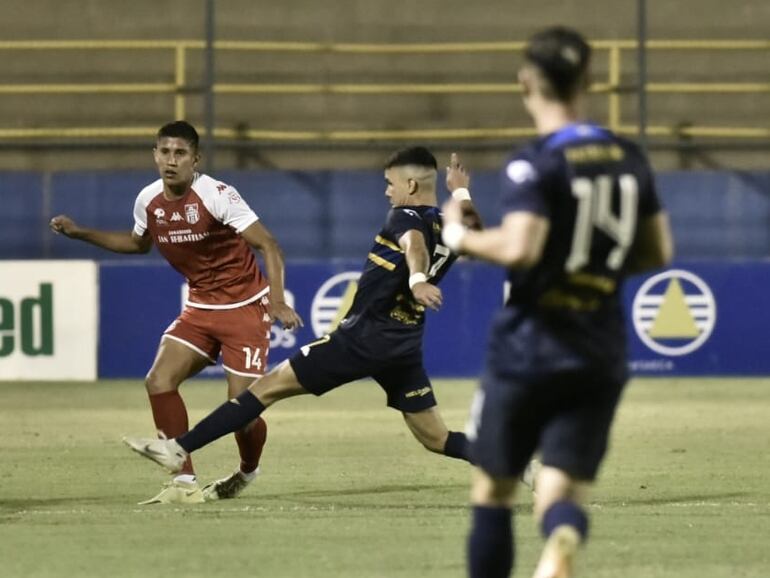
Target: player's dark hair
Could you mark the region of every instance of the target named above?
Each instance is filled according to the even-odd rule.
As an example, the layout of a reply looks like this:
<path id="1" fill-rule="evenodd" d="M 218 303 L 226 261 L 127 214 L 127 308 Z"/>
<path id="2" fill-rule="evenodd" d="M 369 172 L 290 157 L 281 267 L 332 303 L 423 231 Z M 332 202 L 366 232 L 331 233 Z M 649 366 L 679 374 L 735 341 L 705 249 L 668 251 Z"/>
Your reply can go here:
<path id="1" fill-rule="evenodd" d="M 566 27 L 552 27 L 539 32 L 530 38 L 524 54 L 526 60 L 538 68 L 549 83 L 551 95 L 546 90 L 546 96 L 552 97 L 563 102 L 569 101 L 581 90 L 588 88 L 589 80 L 589 65 L 591 54 L 591 48 L 581 34 L 574 30 Z"/>
<path id="2" fill-rule="evenodd" d="M 431 168 L 438 171 L 438 165 L 435 157 L 426 147 L 419 146 L 400 149 L 391 155 L 384 165 L 385 170 L 396 167 L 412 165 Z"/>
<path id="3" fill-rule="evenodd" d="M 188 122 L 179 120 L 165 124 L 158 130 L 157 137 L 158 140 L 165 137 L 170 138 L 180 138 L 188 142 L 195 151 L 197 151 L 199 146 L 199 136 L 195 128 Z"/>

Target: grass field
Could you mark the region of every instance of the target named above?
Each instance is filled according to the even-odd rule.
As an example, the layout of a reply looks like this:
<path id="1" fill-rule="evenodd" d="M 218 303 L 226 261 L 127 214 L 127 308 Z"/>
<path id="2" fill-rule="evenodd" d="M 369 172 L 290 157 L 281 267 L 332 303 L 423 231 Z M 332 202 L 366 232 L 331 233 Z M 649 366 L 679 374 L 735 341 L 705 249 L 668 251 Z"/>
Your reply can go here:
<path id="1" fill-rule="evenodd" d="M 123 433 L 152 434 L 153 428 L 142 384 L 138 382 L 107 381 L 94 384 L 0 384 L 0 575 L 4 577 L 220 577 L 464 577 L 464 543 L 468 525 L 467 494 L 469 471 L 462 463 L 429 454 L 413 441 L 397 413 L 386 408 L 379 388 L 367 383 L 349 386 L 322 399 L 292 399 L 268 411 L 269 439 L 263 460 L 263 476 L 239 500 L 186 507 L 134 505 L 158 491 L 166 476 L 158 467 L 130 453 L 119 441 Z M 770 381 L 717 379 L 711 380 L 638 380 L 629 387 L 614 433 L 613 447 L 589 506 L 593 524 L 591 541 L 578 566 L 579 576 L 595 578 L 724 578 L 770 577 Z M 541 544 L 532 522 L 530 496 L 523 490 L 516 514 L 517 576 L 530 576 Z M 462 428 L 474 383 L 448 380 L 435 384 L 449 427 Z M 236 464 L 235 444 L 229 437 L 196 454 L 196 467 L 203 482 L 229 472 Z M 199 380 L 183 387 L 193 421 L 223 400 L 224 384 Z"/>

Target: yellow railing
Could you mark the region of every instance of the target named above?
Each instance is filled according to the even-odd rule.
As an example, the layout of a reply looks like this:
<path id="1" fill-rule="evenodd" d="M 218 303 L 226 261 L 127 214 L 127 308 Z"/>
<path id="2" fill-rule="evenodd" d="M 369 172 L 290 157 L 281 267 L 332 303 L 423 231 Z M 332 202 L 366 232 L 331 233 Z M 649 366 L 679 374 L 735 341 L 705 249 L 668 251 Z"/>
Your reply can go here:
<path id="1" fill-rule="evenodd" d="M 174 83 L 130 83 L 0 84 L 0 100 L 3 95 L 114 94 L 167 94 L 173 97 L 173 117 L 186 118 L 188 95 L 201 89 L 187 86 L 188 53 L 205 49 L 205 42 L 194 40 L 139 41 L 93 40 L 89 41 L 0 41 L 0 53 L 14 51 L 113 50 L 154 50 L 171 51 L 174 55 Z M 439 84 L 390 83 L 376 84 L 306 83 L 285 84 L 269 83 L 217 83 L 212 87 L 215 94 L 346 94 L 350 95 L 393 94 L 512 94 L 521 91 L 516 83 L 463 83 Z M 523 42 L 436 43 L 430 44 L 364 44 L 296 42 L 217 41 L 214 46 L 216 51 L 286 52 L 371 55 L 378 54 L 517 53 L 525 47 Z M 281 141 L 346 141 L 414 139 L 486 139 L 528 137 L 534 133 L 530 127 L 412 130 L 299 131 L 214 129 L 215 137 Z M 621 85 L 623 52 L 637 50 L 634 40 L 601 40 L 591 43 L 596 50 L 607 52 L 607 80 L 593 84 L 592 92 L 607 95 L 607 115 L 609 127 L 622 134 L 636 134 L 637 127 L 624 123 L 621 117 L 621 95 L 628 92 L 628 88 Z M 0 140 L 68 138 L 96 138 L 147 137 L 155 134 L 156 126 L 104 127 L 0 128 Z M 748 94 L 770 94 L 770 82 L 708 83 L 655 82 L 646 84 L 647 93 Z M 688 40 L 684 41 L 650 40 L 646 44 L 649 51 L 770 51 L 770 40 Z M 651 136 L 683 136 L 741 138 L 770 138 L 770 128 L 753 126 L 673 126 L 651 125 L 647 130 Z"/>

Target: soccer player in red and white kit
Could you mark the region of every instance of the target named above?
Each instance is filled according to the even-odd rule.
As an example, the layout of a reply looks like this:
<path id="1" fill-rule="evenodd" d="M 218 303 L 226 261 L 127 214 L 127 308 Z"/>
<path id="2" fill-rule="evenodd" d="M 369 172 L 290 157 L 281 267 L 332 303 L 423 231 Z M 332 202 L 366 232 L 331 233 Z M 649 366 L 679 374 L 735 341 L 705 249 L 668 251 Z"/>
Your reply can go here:
<path id="1" fill-rule="evenodd" d="M 265 372 L 272 321 L 279 321 L 288 330 L 303 325 L 300 318 L 284 299 L 284 262 L 278 243 L 234 188 L 196 171 L 200 160 L 198 134 L 192 125 L 182 120 L 164 125 L 158 132 L 153 156 L 161 178 L 144 188 L 137 197 L 134 209 L 135 226 L 131 232 L 109 232 L 81 227 L 65 215 L 54 217 L 49 224 L 53 231 L 119 253 L 147 253 L 154 244 L 166 260 L 188 280 L 189 293 L 184 310 L 162 336 L 155 360 L 145 380 L 155 425 L 162 436 L 175 437 L 187 432 L 189 418 L 179 390 L 180 383 L 215 362 L 221 351 L 228 385 L 228 396 L 232 398 L 245 391 L 251 382 Z M 266 437 L 266 423 L 259 417 L 235 435 L 241 459 L 240 467 L 232 475 L 199 488 L 191 461 L 157 496 L 141 503 L 193 503 L 235 497 L 255 478 Z M 267 279 L 261 272 L 250 246 L 261 253 L 267 273 Z"/>

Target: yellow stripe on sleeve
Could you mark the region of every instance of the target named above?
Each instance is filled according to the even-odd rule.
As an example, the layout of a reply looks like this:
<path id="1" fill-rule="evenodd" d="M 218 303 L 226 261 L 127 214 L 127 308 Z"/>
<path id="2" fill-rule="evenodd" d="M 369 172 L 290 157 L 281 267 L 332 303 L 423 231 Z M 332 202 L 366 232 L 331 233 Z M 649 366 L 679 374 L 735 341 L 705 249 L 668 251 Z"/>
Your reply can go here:
<path id="1" fill-rule="evenodd" d="M 403 253 L 403 250 L 397 245 L 391 241 L 379 235 L 374 238 L 376 242 L 389 248 L 400 253 Z"/>
<path id="2" fill-rule="evenodd" d="M 395 264 L 373 253 L 369 253 L 367 258 L 377 265 L 386 269 L 389 271 L 393 271 L 396 267 Z"/>

